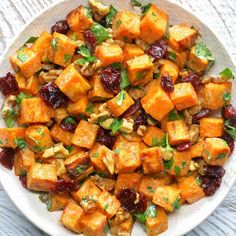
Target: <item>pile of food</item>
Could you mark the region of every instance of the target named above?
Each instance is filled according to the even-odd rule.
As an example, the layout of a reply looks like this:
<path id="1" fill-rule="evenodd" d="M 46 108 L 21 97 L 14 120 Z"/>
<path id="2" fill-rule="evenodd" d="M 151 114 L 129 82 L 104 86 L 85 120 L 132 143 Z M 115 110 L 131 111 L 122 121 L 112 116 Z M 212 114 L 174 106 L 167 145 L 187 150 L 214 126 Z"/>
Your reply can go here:
<path id="1" fill-rule="evenodd" d="M 2 110 L 2 116 L 8 128 L 0 128 L 0 163 L 5 167 L 13 170 L 25 188 L 34 191 L 40 192 L 40 199 L 46 204 L 49 211 L 63 210 L 60 223 L 71 230 L 88 236 L 105 235 L 109 228 L 112 235 L 131 235 L 134 220 L 141 222 L 149 236 L 158 235 L 168 229 L 168 214 L 178 210 L 184 203 L 191 204 L 205 197 L 213 195 L 220 186 L 225 172 L 223 166 L 233 149 L 236 136 L 236 109 L 230 104 L 233 73 L 230 68 L 222 68 L 218 75 L 206 75 L 215 60 L 211 52 L 199 36 L 198 31 L 192 25 L 182 24 L 168 25 L 168 15 L 154 4 L 143 5 L 135 0 L 130 2 L 140 15 L 129 11 L 119 11 L 112 6 L 106 6 L 96 0 L 89 0 L 89 7 L 80 6 L 68 14 L 65 20 L 58 21 L 51 29 L 51 33 L 44 31 L 38 37 L 32 36 L 9 58 L 15 73 L 10 72 L 0 78 L 0 87 L 6 98 Z"/>

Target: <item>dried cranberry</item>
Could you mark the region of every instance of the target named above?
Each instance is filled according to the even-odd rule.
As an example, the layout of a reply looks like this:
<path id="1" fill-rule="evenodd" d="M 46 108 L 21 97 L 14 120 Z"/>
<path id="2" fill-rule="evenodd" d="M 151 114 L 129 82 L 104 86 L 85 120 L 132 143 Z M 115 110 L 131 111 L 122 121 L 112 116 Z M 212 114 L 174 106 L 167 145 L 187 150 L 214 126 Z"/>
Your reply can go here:
<path id="1" fill-rule="evenodd" d="M 121 71 L 120 69 L 110 66 L 106 68 L 102 71 L 101 77 L 101 81 L 103 86 L 106 91 L 110 93 L 114 93 L 116 94 L 120 91 L 120 87 Z"/>
<path id="2" fill-rule="evenodd" d="M 213 111 L 207 108 L 205 108 L 203 109 L 198 113 L 194 115 L 193 116 L 193 123 L 198 123 L 200 119 L 208 116 L 208 115 Z"/>
<path id="3" fill-rule="evenodd" d="M 12 170 L 14 163 L 14 158 L 15 154 L 14 149 L 10 148 L 2 148 L 2 150 L 0 152 L 0 164 L 6 168 L 10 170 Z"/>
<path id="4" fill-rule="evenodd" d="M 144 111 L 135 119 L 134 124 L 134 129 L 135 131 L 138 127 L 138 126 L 142 125 L 146 125 L 147 123 L 147 119 L 148 117 Z"/>
<path id="5" fill-rule="evenodd" d="M 170 77 L 166 74 L 164 74 L 163 76 L 162 74 L 161 80 L 160 82 L 163 89 L 167 92 L 173 92 L 174 90 L 174 86 Z"/>
<path id="6" fill-rule="evenodd" d="M 203 168 L 204 172 L 204 176 L 214 178 L 221 178 L 223 177 L 225 173 L 225 169 L 221 166 L 217 165 L 212 166 L 214 165 L 209 165 L 205 164 Z"/>
<path id="7" fill-rule="evenodd" d="M 57 32 L 61 34 L 66 34 L 70 29 L 70 28 L 66 20 L 59 20 L 61 21 L 57 21 L 51 28 L 51 33 L 54 34 L 52 33 Z"/>
<path id="8" fill-rule="evenodd" d="M 142 108 L 141 104 L 139 100 L 138 100 L 124 112 L 121 117 L 123 118 L 134 115 L 138 110 L 142 109 Z"/>
<path id="9" fill-rule="evenodd" d="M 94 53 L 96 46 L 96 40 L 97 42 L 95 35 L 89 30 L 85 30 L 83 34 L 83 36 L 85 40 L 86 44 L 89 48 L 92 53 Z"/>
<path id="10" fill-rule="evenodd" d="M 102 128 L 99 128 L 97 135 L 97 142 L 98 142 L 103 145 L 104 145 L 110 149 L 112 149 L 116 141 L 116 137 L 115 136 L 111 136 L 109 131 L 106 130 Z"/>
<path id="11" fill-rule="evenodd" d="M 201 182 L 201 187 L 202 187 L 204 192 L 206 196 L 210 196 L 214 195 L 214 194 L 219 187 L 220 187 L 222 180 L 221 178 L 210 178 L 203 176 L 198 177 L 200 178 Z"/>
<path id="12" fill-rule="evenodd" d="M 189 142 L 185 142 L 187 143 L 183 143 L 177 146 L 176 149 L 177 152 L 181 152 L 188 151 L 191 147 L 191 143 Z"/>
<path id="13" fill-rule="evenodd" d="M 235 119 L 236 117 L 236 109 L 230 104 L 225 106 L 222 108 L 222 117 L 226 119 Z"/>
<path id="14" fill-rule="evenodd" d="M 70 192 L 74 190 L 75 188 L 75 182 L 73 180 L 69 179 L 62 179 L 58 180 L 52 190 L 54 192 Z"/>
<path id="15" fill-rule="evenodd" d="M 189 71 L 187 76 L 186 76 L 182 78 L 182 82 L 190 82 L 196 91 L 199 91 L 203 85 L 200 78 L 197 74 L 194 73 Z"/>
<path id="16" fill-rule="evenodd" d="M 231 154 L 234 149 L 234 141 L 232 137 L 227 133 L 224 133 L 223 136 L 221 136 L 222 139 L 226 141 L 230 149 L 231 152 Z"/>
<path id="17" fill-rule="evenodd" d="M 151 45 L 149 49 L 145 52 L 149 55 L 156 59 L 160 59 L 166 56 L 167 54 L 167 46 L 165 41 L 164 40 L 160 40 Z"/>
<path id="18" fill-rule="evenodd" d="M 147 207 L 147 200 L 146 196 L 142 193 L 139 193 L 139 200 L 137 204 L 136 205 L 136 212 L 138 213 L 142 213 L 146 211 Z"/>
<path id="19" fill-rule="evenodd" d="M 78 124 L 77 120 L 73 117 L 71 116 L 69 116 L 65 118 L 60 122 L 60 126 L 63 130 L 68 131 L 74 131 L 76 128 Z"/>
<path id="20" fill-rule="evenodd" d="M 46 83 L 48 84 L 43 85 L 40 91 L 40 95 L 44 101 L 50 105 L 55 109 L 62 106 L 66 106 L 68 101 L 68 99 L 65 94 L 61 92 L 61 90 L 52 82 Z"/>
<path id="21" fill-rule="evenodd" d="M 27 189 L 27 176 L 19 176 L 19 180 L 21 183 L 23 187 Z"/>
<path id="22" fill-rule="evenodd" d="M 6 76 L 0 78 L 0 86 L 4 95 L 7 96 L 11 94 L 15 94 L 19 92 L 19 88 L 18 83 L 15 77 L 16 76 L 13 76 L 9 71 L 6 75 Z"/>

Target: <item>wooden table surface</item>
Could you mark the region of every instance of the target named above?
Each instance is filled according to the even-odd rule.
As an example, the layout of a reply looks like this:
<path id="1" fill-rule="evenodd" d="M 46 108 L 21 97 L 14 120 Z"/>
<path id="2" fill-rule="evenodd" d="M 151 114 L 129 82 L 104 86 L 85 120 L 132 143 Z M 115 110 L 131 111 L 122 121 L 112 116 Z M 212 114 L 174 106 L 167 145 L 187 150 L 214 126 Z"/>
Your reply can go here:
<path id="1" fill-rule="evenodd" d="M 236 0 L 175 0 L 190 9 L 194 12 L 214 30 L 220 37 L 227 48 L 229 48 L 235 61 L 236 61 L 236 48 L 235 44 L 236 38 Z M 58 0 L 0 0 L 0 57 L 6 47 L 17 33 L 28 21 L 42 10 Z M 205 221 L 196 228 L 186 235 L 190 236 L 206 235 L 213 236 L 236 236 L 236 183 L 222 204 L 216 209 L 212 215 L 208 217 Z M 27 220 L 16 208 L 10 200 L 0 185 L 0 236 L 30 236 L 44 236 L 45 234 L 38 229 Z"/>

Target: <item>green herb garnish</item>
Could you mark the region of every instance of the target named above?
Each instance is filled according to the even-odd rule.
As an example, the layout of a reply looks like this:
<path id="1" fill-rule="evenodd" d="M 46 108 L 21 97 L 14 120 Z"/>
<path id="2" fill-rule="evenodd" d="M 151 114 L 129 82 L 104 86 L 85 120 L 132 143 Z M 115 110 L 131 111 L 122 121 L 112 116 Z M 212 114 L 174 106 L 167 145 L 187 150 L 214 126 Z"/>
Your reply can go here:
<path id="1" fill-rule="evenodd" d="M 39 37 L 32 36 L 29 38 L 28 39 L 25 43 L 26 44 L 30 43 L 34 43 L 38 38 Z"/>
<path id="2" fill-rule="evenodd" d="M 198 58 L 205 60 L 205 59 L 209 61 L 214 61 L 215 59 L 212 54 L 210 50 L 207 48 L 206 44 L 202 42 L 197 42 L 199 43 L 196 43 L 195 49 L 195 53 Z"/>
<path id="3" fill-rule="evenodd" d="M 92 157 L 97 158 L 99 155 L 99 153 L 95 152 L 97 153 L 92 154 Z"/>
<path id="4" fill-rule="evenodd" d="M 89 102 L 85 110 L 86 113 L 91 114 L 92 114 L 94 110 L 93 103 L 91 102 Z"/>
<path id="5" fill-rule="evenodd" d="M 231 100 L 231 93 L 225 93 L 223 96 L 225 103 L 226 106 L 227 102 Z"/>
<path id="6" fill-rule="evenodd" d="M 225 128 L 225 130 L 235 141 L 236 139 L 236 128 L 235 127 L 231 125 L 230 120 L 226 120 L 224 124 Z"/>
<path id="7" fill-rule="evenodd" d="M 64 62 L 67 63 L 71 60 L 71 55 L 69 54 L 65 54 L 64 57 Z"/>
<path id="8" fill-rule="evenodd" d="M 115 134 L 121 127 L 123 123 L 123 119 L 119 120 L 118 118 L 115 118 L 111 124 L 109 128 L 110 130 L 111 128 L 112 134 Z"/>
<path id="9" fill-rule="evenodd" d="M 132 7 L 137 6 L 137 7 L 141 7 L 143 5 L 141 3 L 136 0 L 131 0 L 131 3 Z"/>
<path id="10" fill-rule="evenodd" d="M 219 154 L 216 158 L 218 160 L 225 158 L 227 155 L 227 153 L 223 153 Z"/>
<path id="11" fill-rule="evenodd" d="M 95 36 L 97 40 L 98 43 L 100 43 L 110 38 L 109 33 L 106 28 L 105 28 L 101 25 L 95 22 L 94 21 L 92 28 L 91 26 L 91 31 Z"/>
<path id="12" fill-rule="evenodd" d="M 117 102 L 116 102 L 118 106 L 121 106 L 123 102 L 123 100 L 124 100 L 126 95 L 124 90 L 121 90 L 119 94 L 117 96 Z"/>
<path id="13" fill-rule="evenodd" d="M 24 92 L 19 92 L 21 93 L 17 96 L 16 101 L 17 105 L 19 105 L 20 106 L 23 99 L 33 98 L 31 97 L 33 96 L 23 93 Z"/>
<path id="14" fill-rule="evenodd" d="M 50 44 L 51 44 L 52 47 L 54 51 L 57 51 L 58 49 L 58 44 L 57 46 L 58 40 L 58 38 L 53 38 Z"/>
<path id="15" fill-rule="evenodd" d="M 180 174 L 181 170 L 179 166 L 174 166 L 174 171 L 176 175 L 176 176 L 180 176 Z"/>
<path id="16" fill-rule="evenodd" d="M 145 15 L 148 11 L 152 5 L 150 2 L 149 4 L 141 6 L 142 14 L 143 15 Z"/>
<path id="17" fill-rule="evenodd" d="M 234 75 L 233 71 L 229 68 L 225 68 L 224 70 L 219 73 L 219 76 L 222 78 L 229 80 L 230 79 L 234 79 Z"/>
<path id="18" fill-rule="evenodd" d="M 120 85 L 120 89 L 124 89 L 130 86 L 130 81 L 129 83 L 128 75 L 126 69 L 122 67 L 121 70 L 121 78 Z"/>
<path id="19" fill-rule="evenodd" d="M 117 13 L 117 11 L 111 4 L 110 6 L 110 10 L 107 16 L 106 17 L 106 22 L 107 26 L 111 25 L 113 19 Z"/>
<path id="20" fill-rule="evenodd" d="M 154 191 L 153 187 L 149 186 L 147 188 L 149 192 L 150 193 L 154 193 Z"/>
<path id="21" fill-rule="evenodd" d="M 18 50 L 17 53 L 17 57 L 22 63 L 26 62 L 29 58 L 29 56 L 23 52 L 23 49 L 25 48 L 22 48 Z"/>
<path id="22" fill-rule="evenodd" d="M 26 143 L 24 139 L 22 138 L 16 138 L 15 137 L 14 142 L 17 146 L 18 147 L 21 149 L 25 148 L 26 147 Z"/>

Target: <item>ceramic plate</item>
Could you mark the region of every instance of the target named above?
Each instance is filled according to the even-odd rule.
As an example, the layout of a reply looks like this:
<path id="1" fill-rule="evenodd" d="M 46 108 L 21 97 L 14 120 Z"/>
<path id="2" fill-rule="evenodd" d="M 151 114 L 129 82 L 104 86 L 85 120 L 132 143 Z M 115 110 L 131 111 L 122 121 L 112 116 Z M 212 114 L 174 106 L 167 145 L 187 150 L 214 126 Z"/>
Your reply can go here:
<path id="1" fill-rule="evenodd" d="M 37 194 L 28 191 L 23 188 L 14 173 L 0 167 L 0 179 L 4 189 L 15 204 L 24 215 L 35 225 L 50 235 L 57 236 L 70 236 L 75 234 L 64 228 L 59 221 L 61 212 L 55 212 L 51 213 L 47 211 L 45 205 L 40 202 Z M 162 234 L 164 236 L 173 236 L 182 235 L 191 230 L 203 221 L 207 216 L 211 214 L 214 210 L 223 200 L 232 186 L 236 177 L 236 170 L 232 167 L 236 167 L 236 161 L 234 157 L 236 149 L 231 157 L 225 165 L 226 171 L 222 184 L 220 188 L 213 197 L 203 199 L 192 205 L 185 205 L 177 212 L 169 216 L 169 230 Z M 226 67 L 230 67 L 235 70 L 232 59 L 222 43 L 206 25 L 192 13 L 185 9 L 181 6 L 166 0 L 152 1 L 168 13 L 170 18 L 170 24 L 184 22 L 194 26 L 199 30 L 204 41 L 212 51 L 216 59 L 215 67 L 209 72 L 217 74 Z M 59 1 L 43 12 L 27 25 L 15 39 L 5 53 L 0 63 L 1 75 L 12 70 L 8 58 L 32 35 L 39 35 L 41 31 L 49 30 L 54 23 L 58 20 L 64 19 L 67 13 L 81 4 L 87 4 L 87 1 L 75 0 Z M 128 0 L 104 0 L 103 2 L 108 5 L 111 4 L 120 10 L 132 10 Z M 146 235 L 141 226 L 136 222 L 131 235 Z M 236 85 L 236 81 L 233 81 L 234 85 L 232 95 L 235 104 Z M 4 97 L 0 97 L 0 104 L 2 105 Z M 0 121 L 0 126 L 4 127 L 4 123 Z M 147 1 L 142 1 L 144 5 Z"/>

